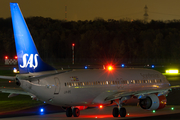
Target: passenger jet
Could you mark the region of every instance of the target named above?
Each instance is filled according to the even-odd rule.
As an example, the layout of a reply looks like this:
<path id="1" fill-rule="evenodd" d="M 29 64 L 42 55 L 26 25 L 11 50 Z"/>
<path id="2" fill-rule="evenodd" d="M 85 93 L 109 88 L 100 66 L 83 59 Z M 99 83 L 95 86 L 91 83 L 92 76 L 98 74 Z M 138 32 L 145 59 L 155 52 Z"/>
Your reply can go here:
<path id="1" fill-rule="evenodd" d="M 18 65 L 20 73 L 14 77 L 6 76 L 0 76 L 3 79 L 14 80 L 19 87 L 23 89 L 23 90 L 0 89 L 1 92 L 9 93 L 11 94 L 7 97 L 11 97 L 20 94 L 26 95 L 30 95 L 33 99 L 37 99 L 49 104 L 65 107 L 67 117 L 78 117 L 80 114 L 80 109 L 84 109 L 88 107 L 93 107 L 101 105 L 117 105 L 112 109 L 112 114 L 115 118 L 119 116 L 124 117 L 126 116 L 126 110 L 123 106 L 125 102 L 131 98 L 138 99 L 138 103 L 142 109 L 151 110 L 155 110 L 164 108 L 167 103 L 166 96 L 171 88 L 179 88 L 179 86 L 170 86 L 170 84 L 165 77 L 160 72 L 153 70 L 149 69 L 133 68 L 93 69 L 62 70 L 57 70 L 43 61 L 40 56 L 37 49 L 20 9 L 18 3 L 10 3 L 10 7 L 12 20 L 13 29 L 17 54 L 18 58 Z"/>

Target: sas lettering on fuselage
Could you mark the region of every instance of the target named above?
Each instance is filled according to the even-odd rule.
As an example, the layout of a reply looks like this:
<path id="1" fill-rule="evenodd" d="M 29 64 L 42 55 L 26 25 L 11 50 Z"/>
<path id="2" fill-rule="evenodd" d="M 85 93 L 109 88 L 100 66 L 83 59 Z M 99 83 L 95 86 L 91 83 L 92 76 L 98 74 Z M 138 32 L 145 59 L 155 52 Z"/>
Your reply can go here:
<path id="1" fill-rule="evenodd" d="M 38 65 L 37 57 L 39 55 L 37 54 L 34 55 L 32 54 L 31 53 L 29 58 L 27 62 L 27 58 L 25 58 L 29 56 L 28 54 L 24 54 L 23 57 L 23 65 L 20 65 L 20 68 L 27 68 L 28 64 L 30 69 L 31 68 L 33 67 L 35 69 Z M 33 63 L 33 58 L 35 62 L 35 66 Z"/>
<path id="2" fill-rule="evenodd" d="M 143 78 L 144 79 L 151 79 L 160 78 L 159 74 L 149 74 L 151 73 L 144 74 L 140 73 L 140 74 Z"/>

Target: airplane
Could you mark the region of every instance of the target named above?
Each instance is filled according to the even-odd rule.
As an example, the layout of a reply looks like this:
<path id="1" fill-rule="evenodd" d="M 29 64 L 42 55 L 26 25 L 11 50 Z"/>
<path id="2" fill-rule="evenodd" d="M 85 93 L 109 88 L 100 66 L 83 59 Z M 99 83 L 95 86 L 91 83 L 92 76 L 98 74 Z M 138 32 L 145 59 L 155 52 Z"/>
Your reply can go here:
<path id="1" fill-rule="evenodd" d="M 81 109 L 85 109 L 88 107 L 94 107 L 104 105 L 104 106 L 113 105 L 117 105 L 113 108 L 112 113 L 113 117 L 126 117 L 126 110 L 123 106 L 128 100 L 132 99 L 138 99 L 138 103 L 141 108 L 147 110 L 154 110 L 161 109 L 165 107 L 167 103 L 166 96 L 172 88 L 179 88 L 180 86 L 171 86 L 164 75 L 157 71 L 151 69 L 137 68 L 111 68 L 105 67 L 105 69 L 87 69 L 65 70 L 57 70 L 53 67 L 44 62 L 41 58 L 35 45 L 32 37 L 23 16 L 19 7 L 18 3 L 10 3 L 10 7 L 12 20 L 13 29 L 18 60 L 19 73 L 15 77 L 7 76 L 0 76 L 1 79 L 15 80 L 15 83 L 23 90 L 0 89 L 0 91 L 6 93 L 10 93 L 9 97 L 15 96 L 19 94 L 28 95 L 33 99 L 37 99 L 45 103 L 63 107 L 66 111 L 66 117 L 79 117 Z"/>

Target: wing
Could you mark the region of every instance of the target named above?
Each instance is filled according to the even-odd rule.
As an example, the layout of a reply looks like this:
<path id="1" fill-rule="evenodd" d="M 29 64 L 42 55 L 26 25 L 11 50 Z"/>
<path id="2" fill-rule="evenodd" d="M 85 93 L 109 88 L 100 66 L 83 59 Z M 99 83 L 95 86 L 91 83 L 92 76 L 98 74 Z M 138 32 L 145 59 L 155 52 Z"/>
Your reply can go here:
<path id="1" fill-rule="evenodd" d="M 159 96 L 169 93 L 169 90 L 174 89 L 180 88 L 180 86 L 178 85 L 176 86 L 172 86 L 164 88 L 159 89 L 159 88 L 154 89 L 150 90 L 146 90 L 134 91 L 125 91 L 121 90 L 123 91 L 118 91 L 118 92 L 109 96 L 104 100 L 106 101 L 115 100 L 121 98 L 126 97 L 127 99 L 131 97 L 129 96 L 134 96 L 138 98 L 139 99 L 143 98 L 144 97 L 149 94 L 156 93 L 157 93 L 158 97 Z"/>
<path id="2" fill-rule="evenodd" d="M 13 76 L 0 76 L 0 79 L 6 79 L 11 80 L 15 80 L 15 77 Z"/>
<path id="3" fill-rule="evenodd" d="M 27 95 L 34 96 L 32 94 L 27 92 L 20 88 L 12 88 L 4 87 L 0 87 L 0 92 L 3 93 L 10 93 L 8 97 L 8 98 L 16 96 L 20 94 L 23 95 Z"/>

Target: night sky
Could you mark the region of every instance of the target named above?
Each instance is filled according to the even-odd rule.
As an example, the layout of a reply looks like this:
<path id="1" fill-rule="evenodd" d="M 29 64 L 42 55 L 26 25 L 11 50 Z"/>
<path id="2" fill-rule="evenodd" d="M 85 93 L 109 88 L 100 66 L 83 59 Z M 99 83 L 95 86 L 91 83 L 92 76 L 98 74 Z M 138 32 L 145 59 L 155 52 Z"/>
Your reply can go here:
<path id="1" fill-rule="evenodd" d="M 96 18 L 102 18 L 106 20 L 109 19 L 117 19 L 115 20 L 122 19 L 143 19 L 144 9 L 145 5 L 147 5 L 148 9 L 149 20 L 167 20 L 180 19 L 180 0 L 0 0 L 0 17 L 1 17 L 5 18 L 10 17 L 10 10 L 9 3 L 13 1 L 19 3 L 19 5 L 21 9 L 24 16 L 25 17 L 36 16 L 49 17 L 53 19 L 59 19 L 61 20 L 65 19 L 65 7 L 67 4 L 67 17 L 68 21 L 87 20 L 93 20 Z"/>

